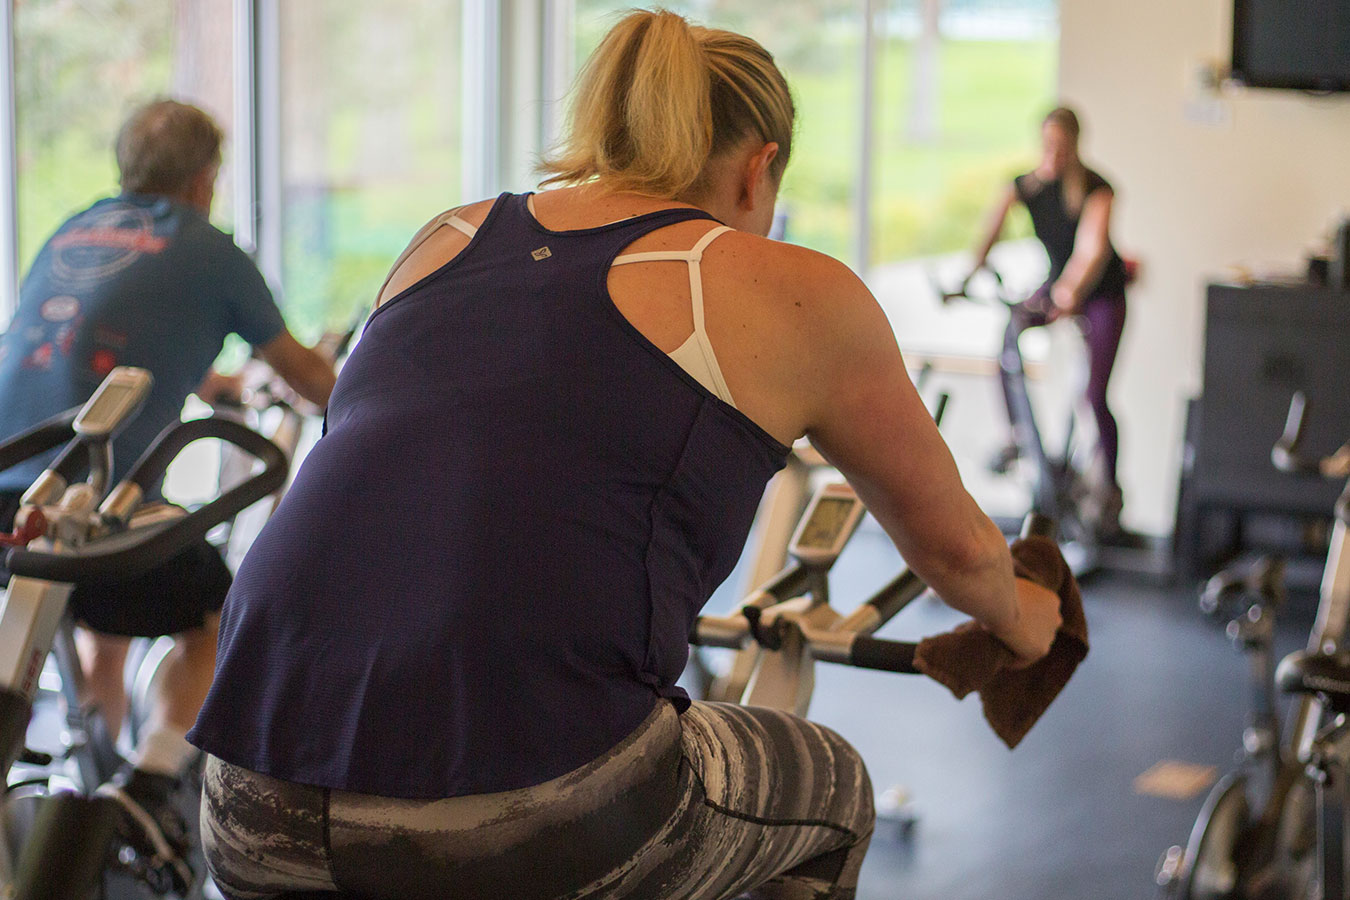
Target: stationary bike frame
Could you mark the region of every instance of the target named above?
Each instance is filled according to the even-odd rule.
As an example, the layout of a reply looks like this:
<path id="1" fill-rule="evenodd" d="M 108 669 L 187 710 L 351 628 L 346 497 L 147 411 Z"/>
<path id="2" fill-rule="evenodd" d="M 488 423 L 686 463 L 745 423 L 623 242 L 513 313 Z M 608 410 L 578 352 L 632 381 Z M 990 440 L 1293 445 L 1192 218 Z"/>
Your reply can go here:
<path id="1" fill-rule="evenodd" d="M 1335 742 L 1326 728 L 1326 704 L 1316 694 L 1302 693 L 1295 699 L 1285 739 L 1272 750 L 1271 789 L 1253 818 L 1246 775 L 1232 772 L 1216 785 L 1201 810 L 1185 848 L 1173 847 L 1164 858 L 1158 876 L 1159 884 L 1179 900 L 1217 900 L 1230 897 L 1248 898 L 1267 885 L 1278 880 L 1306 849 L 1289 845 L 1307 825 L 1313 811 L 1298 808 L 1299 799 L 1308 800 L 1311 789 L 1326 795 L 1325 787 L 1309 780 L 1307 763 L 1316 756 L 1335 762 L 1330 750 Z M 1350 486 L 1350 482 L 1337 505 L 1316 615 L 1307 645 L 1309 655 L 1343 650 L 1350 617 Z M 1307 460 L 1298 451 L 1306 406 L 1302 394 L 1293 398 L 1283 434 L 1272 452 L 1273 462 L 1283 471 L 1350 479 L 1350 443 L 1323 460 Z M 1342 859 L 1344 835 L 1331 839 L 1318 856 Z M 1339 874 L 1325 900 L 1342 900 L 1343 865 L 1332 864 Z M 1340 803 L 1340 794 L 1333 792 L 1324 799 Z M 1321 843 L 1330 840 L 1322 828 Z"/>
<path id="2" fill-rule="evenodd" d="M 1002 277 L 996 270 L 986 267 L 995 284 L 993 300 L 1007 312 L 1009 318 L 998 359 L 1000 383 L 1011 413 L 1010 423 L 1018 451 L 1033 462 L 1036 475 L 1031 485 L 1032 511 L 1055 520 L 1058 524 L 1061 548 L 1075 576 L 1096 568 L 1099 552 L 1097 534 L 1081 514 L 1077 495 L 1083 482 L 1074 465 L 1075 415 L 1070 413 L 1064 439 L 1064 447 L 1059 457 L 1052 457 L 1046 450 L 1027 386 L 1025 364 L 1019 341 L 1022 331 L 1013 327 L 1022 305 L 1007 295 Z M 944 306 L 956 300 L 986 302 L 968 294 L 964 285 L 958 291 L 946 291 L 932 278 L 932 286 Z"/>
<path id="3" fill-rule="evenodd" d="M 861 520 L 865 507 L 847 483 L 829 483 L 817 490 L 798 524 L 791 545 L 792 563 L 745 598 L 737 611 L 725 616 L 699 616 L 691 633 L 691 644 L 728 648 L 751 660 L 749 677 L 734 685 L 736 693 L 717 698 L 725 701 L 781 709 L 806 716 L 814 687 L 814 664 L 818 661 L 907 674 L 919 674 L 914 659 L 918 644 L 872 637 L 878 630 L 928 589 L 920 577 L 907 568 L 845 616 L 831 606 L 827 574 Z M 1049 536 L 1055 530 L 1053 521 L 1035 514 L 1028 516 L 1023 533 Z M 827 503 L 848 504 L 849 514 L 821 512 Z M 817 545 L 824 537 L 833 548 L 823 551 Z"/>
<path id="4" fill-rule="evenodd" d="M 800 532 L 810 518 L 813 476 L 830 468 L 830 464 L 806 439 L 795 444 L 784 468 L 771 482 L 757 516 L 757 543 L 750 559 L 747 594 L 752 597 L 774 596 L 773 587 L 792 561 L 789 557 L 794 532 Z M 747 693 L 752 683 L 764 684 L 758 676 L 763 660 L 764 647 L 755 642 L 743 642 L 736 651 L 726 674 L 708 679 L 707 699 L 728 702 L 749 702 Z M 796 565 L 816 570 L 807 587 L 824 599 L 824 608 L 828 610 L 828 592 L 823 579 L 834 559 L 826 565 L 822 556 L 815 555 L 811 564 L 796 560 Z M 950 397 L 944 392 L 938 396 L 933 413 L 934 422 L 941 425 Z M 915 379 L 916 388 L 922 392 L 932 369 L 925 364 Z M 835 618 L 822 608 L 812 614 L 820 624 L 831 624 Z M 795 708 L 776 699 L 771 703 L 755 702 L 751 705 L 777 705 L 788 709 Z M 920 581 L 916 592 L 903 601 L 901 607 L 923 591 Z M 699 657 L 693 656 L 695 664 L 702 667 Z"/>
<path id="5" fill-rule="evenodd" d="M 81 434 L 79 420 L 100 399 L 98 392 L 82 410 L 68 412 L 0 445 L 0 469 L 65 444 L 66 448 L 24 496 L 5 563 L 12 576 L 0 612 L 0 759 L 7 774 L 24 755 L 23 744 L 40 673 L 48 653 L 55 651 L 67 676 L 62 686 L 72 707 L 71 730 L 80 730 L 73 753 L 80 789 L 46 791 L 40 781 L 23 787 L 25 794 L 46 793 L 19 859 L 12 858 L 9 840 L 0 841 L 0 895 L 25 900 L 71 900 L 85 896 L 104 868 L 117 817 L 116 805 L 97 791 L 117 764 L 116 755 L 97 709 L 80 706 L 79 675 L 67 605 L 74 583 L 110 577 L 133 577 L 160 564 L 205 535 L 211 528 L 280 487 L 289 468 L 285 456 L 268 440 L 236 423 L 207 418 L 168 427 L 133 467 L 127 478 L 104 496 L 111 467 L 111 438 L 135 410 L 122 410 L 120 419 L 100 435 Z M 161 505 L 142 506 L 143 498 L 157 486 L 167 466 L 189 442 L 213 437 L 241 447 L 264 463 L 262 471 L 191 514 Z M 85 481 L 72 483 L 87 462 L 90 474 Z M 114 370 L 107 383 L 126 370 Z M 5 805 L 17 797 L 7 791 Z"/>

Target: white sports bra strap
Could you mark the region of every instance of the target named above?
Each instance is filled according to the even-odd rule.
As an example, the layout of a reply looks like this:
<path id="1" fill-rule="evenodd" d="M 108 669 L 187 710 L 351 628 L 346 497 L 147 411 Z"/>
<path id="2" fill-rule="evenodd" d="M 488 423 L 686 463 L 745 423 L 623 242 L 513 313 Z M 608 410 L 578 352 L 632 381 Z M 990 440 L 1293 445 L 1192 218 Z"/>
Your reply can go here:
<path id="1" fill-rule="evenodd" d="M 733 230 L 730 226 L 721 225 L 707 232 L 696 244 L 689 253 L 694 261 L 700 261 L 705 250 L 714 240 L 724 234 Z"/>
<path id="2" fill-rule="evenodd" d="M 702 255 L 710 243 L 724 233 L 735 230 L 727 226 L 718 226 L 705 234 L 690 251 L 658 251 L 634 253 L 621 255 L 614 260 L 612 265 L 620 265 L 643 262 L 664 261 L 682 261 L 695 264 L 701 261 Z"/>
<path id="3" fill-rule="evenodd" d="M 460 231 L 472 239 L 477 233 L 479 229 L 457 215 L 453 215 L 444 220 L 444 224 L 448 225 Z"/>
<path id="4" fill-rule="evenodd" d="M 415 234 L 412 240 L 396 260 L 376 295 L 376 306 L 380 305 L 385 290 L 394 276 L 406 261 L 430 236 L 442 227 L 447 225 L 456 229 L 472 239 L 477 233 L 477 228 L 457 215 L 461 207 L 446 211 L 431 221 Z"/>
<path id="5" fill-rule="evenodd" d="M 728 405 L 735 405 L 706 331 L 704 301 L 701 272 L 701 259 L 706 248 L 719 236 L 734 229 L 720 225 L 706 232 L 690 251 L 663 251 L 634 253 L 618 256 L 612 265 L 661 261 L 679 261 L 688 264 L 693 324 L 693 332 L 680 347 L 668 354 L 679 365 Z"/>
<path id="6" fill-rule="evenodd" d="M 614 259 L 613 266 L 644 262 L 667 261 L 693 262 L 694 261 L 689 251 L 655 251 L 653 252 L 643 252 L 622 255 Z"/>

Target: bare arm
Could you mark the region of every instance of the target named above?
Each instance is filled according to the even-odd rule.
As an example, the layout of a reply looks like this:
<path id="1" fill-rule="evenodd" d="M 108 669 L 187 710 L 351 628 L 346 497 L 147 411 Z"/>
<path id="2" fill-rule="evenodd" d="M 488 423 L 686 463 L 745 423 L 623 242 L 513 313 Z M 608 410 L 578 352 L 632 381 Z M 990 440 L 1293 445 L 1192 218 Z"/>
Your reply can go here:
<path id="1" fill-rule="evenodd" d="M 242 392 L 244 381 L 240 375 L 223 375 L 211 367 L 207 372 L 201 383 L 194 392 L 201 400 L 208 404 L 215 405 L 224 400 L 237 401 Z"/>
<path id="2" fill-rule="evenodd" d="M 988 215 L 982 240 L 975 248 L 972 269 L 977 270 L 984 266 L 990 252 L 999 239 L 1008 214 L 1016 200 L 1016 191 L 1010 183 L 1002 190 Z"/>
<path id="3" fill-rule="evenodd" d="M 1109 226 L 1113 195 L 1111 189 L 1103 187 L 1095 191 L 1086 198 L 1076 233 L 1073 252 L 1063 271 L 1051 289 L 1051 298 L 1059 309 L 1068 313 L 1075 313 L 1086 299 L 1085 292 L 1097 283 L 1109 258 Z"/>
<path id="4" fill-rule="evenodd" d="M 836 268 L 827 278 L 830 300 L 819 303 L 808 364 L 816 376 L 808 432 L 813 444 L 844 473 L 910 565 L 949 605 L 972 616 L 1028 662 L 1047 652 L 1058 624 L 1058 599 L 1048 591 L 1014 578 L 1011 557 L 1002 534 L 964 489 L 951 454 L 908 376 L 888 321 L 864 285 L 842 265 L 830 261 Z"/>
<path id="5" fill-rule="evenodd" d="M 326 406 L 335 382 L 335 378 L 332 363 L 319 353 L 300 344 L 288 330 L 284 330 L 276 338 L 257 348 L 263 360 L 285 380 L 300 396 L 322 408 Z"/>

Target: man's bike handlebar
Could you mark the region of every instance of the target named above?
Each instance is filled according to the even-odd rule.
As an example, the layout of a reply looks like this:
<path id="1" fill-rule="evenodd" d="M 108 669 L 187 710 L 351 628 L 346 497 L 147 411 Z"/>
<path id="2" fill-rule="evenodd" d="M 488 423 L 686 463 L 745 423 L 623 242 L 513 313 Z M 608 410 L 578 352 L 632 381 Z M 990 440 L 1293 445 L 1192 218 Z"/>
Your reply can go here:
<path id="1" fill-rule="evenodd" d="M 65 583 L 132 578 L 161 564 L 204 537 L 213 528 L 283 486 L 290 466 L 286 456 L 275 444 L 245 426 L 226 419 L 211 417 L 174 424 L 161 433 L 114 492 L 145 495 L 156 486 L 172 461 L 190 442 L 212 437 L 232 444 L 263 462 L 262 470 L 207 504 L 175 520 L 114 535 L 104 541 L 94 541 L 84 547 L 58 553 L 22 548 L 9 549 L 4 564 L 12 575 Z M 13 441 L 0 448 L 0 463 L 5 460 Z"/>

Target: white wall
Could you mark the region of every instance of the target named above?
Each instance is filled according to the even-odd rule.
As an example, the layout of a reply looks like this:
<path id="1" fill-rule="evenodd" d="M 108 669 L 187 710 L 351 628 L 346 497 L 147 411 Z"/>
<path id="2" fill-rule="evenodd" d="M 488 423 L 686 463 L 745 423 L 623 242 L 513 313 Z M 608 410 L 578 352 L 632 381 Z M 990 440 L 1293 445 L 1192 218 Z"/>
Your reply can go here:
<path id="1" fill-rule="evenodd" d="M 1131 293 L 1125 340 L 1110 395 L 1120 422 L 1127 525 L 1153 534 L 1167 533 L 1172 525 L 1185 399 L 1200 390 L 1204 321 L 1204 284 L 1235 263 L 1301 262 L 1306 248 L 1324 235 L 1343 210 L 1350 213 L 1350 99 L 1317 99 L 1297 93 L 1226 89 L 1206 104 L 1194 73 L 1198 64 L 1229 59 L 1232 0 L 1063 0 L 1061 15 L 1061 90 L 1064 100 L 1078 108 L 1084 120 L 1084 157 L 1117 186 L 1115 240 L 1122 250 L 1144 260 L 1144 279 Z"/>

